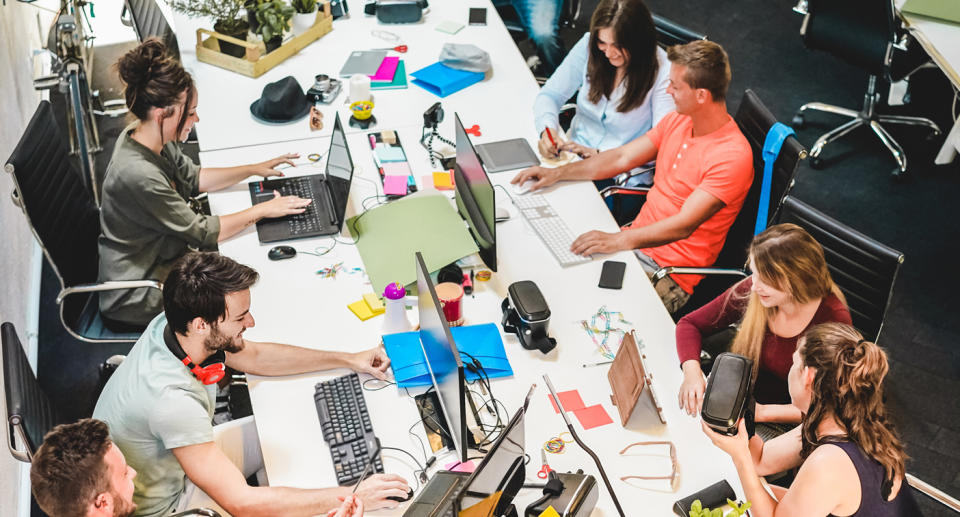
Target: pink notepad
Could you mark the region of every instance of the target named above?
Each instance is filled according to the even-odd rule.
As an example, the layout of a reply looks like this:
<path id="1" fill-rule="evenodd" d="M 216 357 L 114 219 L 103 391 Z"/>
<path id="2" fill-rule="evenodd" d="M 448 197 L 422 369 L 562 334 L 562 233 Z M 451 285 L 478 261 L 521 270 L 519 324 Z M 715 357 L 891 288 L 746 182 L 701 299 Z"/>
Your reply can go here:
<path id="1" fill-rule="evenodd" d="M 384 195 L 407 195 L 407 176 L 385 176 L 383 182 Z"/>
<path id="2" fill-rule="evenodd" d="M 386 57 L 381 63 L 375 75 L 370 76 L 371 82 L 392 82 L 399 62 L 399 57 Z"/>

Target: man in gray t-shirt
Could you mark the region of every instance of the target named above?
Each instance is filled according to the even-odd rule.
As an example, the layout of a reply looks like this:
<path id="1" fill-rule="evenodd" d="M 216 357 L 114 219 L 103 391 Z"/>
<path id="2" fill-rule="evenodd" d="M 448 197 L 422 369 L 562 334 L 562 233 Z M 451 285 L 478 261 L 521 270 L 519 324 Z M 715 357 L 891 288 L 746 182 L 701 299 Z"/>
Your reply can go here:
<path id="1" fill-rule="evenodd" d="M 349 487 L 309 490 L 278 487 L 249 487 L 241 473 L 214 443 L 212 423 L 217 380 L 224 365 L 256 375 L 285 375 L 343 367 L 384 379 L 390 361 L 380 347 L 357 353 L 333 353 L 273 343 L 259 343 L 243 339 L 243 331 L 255 324 L 250 309 L 250 286 L 259 278 L 255 270 L 216 253 L 191 252 L 175 263 L 163 287 L 164 313 L 154 319 L 107 383 L 96 405 L 94 417 L 109 423 L 112 438 L 137 473 L 134 496 L 137 516 L 163 516 L 176 507 L 184 489 L 186 476 L 232 515 L 268 510 L 272 515 L 321 514 L 340 505 L 337 497 L 350 495 Z M 367 510 L 398 505 L 386 497 L 407 498 L 408 483 L 397 475 L 376 475 L 362 482 L 357 493 Z"/>

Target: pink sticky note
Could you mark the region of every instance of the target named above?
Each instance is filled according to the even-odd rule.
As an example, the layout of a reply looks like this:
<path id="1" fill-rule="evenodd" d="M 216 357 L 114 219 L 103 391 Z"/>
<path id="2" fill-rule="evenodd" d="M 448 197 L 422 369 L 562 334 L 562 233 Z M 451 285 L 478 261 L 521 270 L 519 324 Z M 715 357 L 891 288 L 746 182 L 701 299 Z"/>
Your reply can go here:
<path id="1" fill-rule="evenodd" d="M 411 170 L 408 162 L 389 162 L 382 164 L 382 168 L 386 176 L 407 176 L 411 174 Z"/>
<path id="2" fill-rule="evenodd" d="M 472 460 L 468 460 L 467 462 L 463 463 L 456 461 L 449 463 L 444 466 L 444 469 L 449 471 L 471 473 L 475 470 L 475 466 Z"/>
<path id="3" fill-rule="evenodd" d="M 574 411 L 584 408 L 585 405 L 578 391 L 576 390 L 569 390 L 557 394 L 563 407 L 567 412 Z M 560 412 L 558 407 L 552 396 L 553 395 L 548 395 L 551 403 L 556 413 L 559 414 Z"/>
<path id="4" fill-rule="evenodd" d="M 613 421 L 602 405 L 598 404 L 593 406 L 583 408 L 573 411 L 573 412 L 585 430 L 613 423 Z"/>
<path id="5" fill-rule="evenodd" d="M 407 176 L 384 176 L 384 195 L 406 195 L 407 191 Z"/>
<path id="6" fill-rule="evenodd" d="M 421 176 L 422 183 L 421 181 L 422 189 L 427 189 L 432 188 L 434 187 L 433 182 L 433 176 L 431 175 L 422 175 L 424 176 Z"/>

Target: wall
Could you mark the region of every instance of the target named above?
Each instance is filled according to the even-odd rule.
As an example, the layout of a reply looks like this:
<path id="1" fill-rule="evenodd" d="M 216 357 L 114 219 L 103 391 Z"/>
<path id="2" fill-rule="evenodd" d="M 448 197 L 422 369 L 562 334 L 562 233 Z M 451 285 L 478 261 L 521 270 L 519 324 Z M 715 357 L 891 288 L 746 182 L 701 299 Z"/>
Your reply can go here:
<path id="1" fill-rule="evenodd" d="M 53 15 L 39 8 L 13 0 L 6 0 L 6 5 L 0 4 L 0 80 L 3 98 L 0 104 L 0 163 L 4 163 L 12 151 L 35 109 L 40 97 L 33 87 L 32 51 L 40 46 L 40 26 L 47 27 Z M 9 198 L 14 185 L 8 174 L 0 172 L 0 236 L 4 244 L 0 247 L 0 262 L 3 268 L 3 279 L 0 283 L 0 321 L 12 321 L 25 345 L 30 349 L 35 365 L 40 256 L 39 250 L 19 208 L 13 205 Z M 0 515 L 15 516 L 19 510 L 26 510 L 25 505 L 17 504 L 24 494 L 22 482 L 28 470 L 3 449 L 0 453 Z M 7 425 L 1 435 L 6 441 Z"/>

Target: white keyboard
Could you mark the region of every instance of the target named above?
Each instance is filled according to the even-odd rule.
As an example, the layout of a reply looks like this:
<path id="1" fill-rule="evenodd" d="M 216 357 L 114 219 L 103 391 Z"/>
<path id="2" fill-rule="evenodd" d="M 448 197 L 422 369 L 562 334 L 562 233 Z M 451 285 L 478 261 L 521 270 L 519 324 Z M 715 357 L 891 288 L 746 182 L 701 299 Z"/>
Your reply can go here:
<path id="1" fill-rule="evenodd" d="M 574 237 L 567 225 L 557 214 L 547 200 L 545 196 L 536 194 L 513 195 L 513 202 L 562 267 L 571 265 L 590 262 L 591 258 L 574 254 L 570 250 Z"/>

